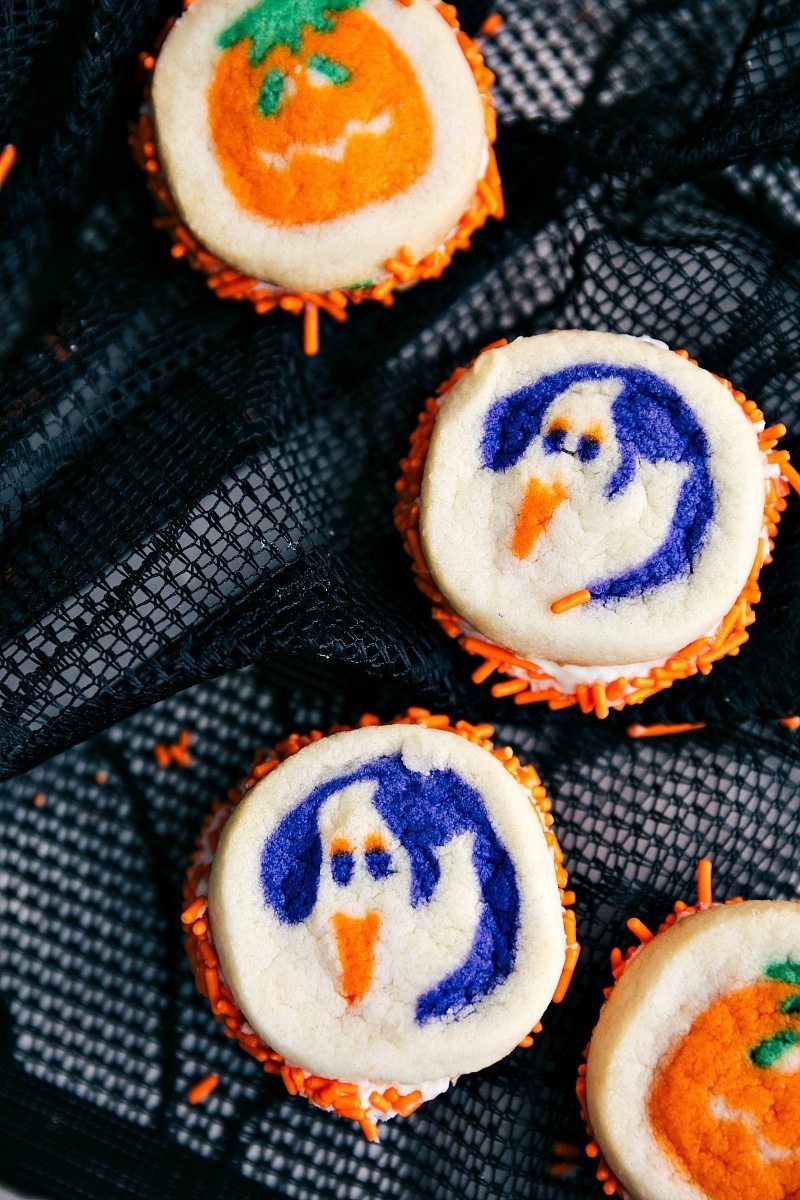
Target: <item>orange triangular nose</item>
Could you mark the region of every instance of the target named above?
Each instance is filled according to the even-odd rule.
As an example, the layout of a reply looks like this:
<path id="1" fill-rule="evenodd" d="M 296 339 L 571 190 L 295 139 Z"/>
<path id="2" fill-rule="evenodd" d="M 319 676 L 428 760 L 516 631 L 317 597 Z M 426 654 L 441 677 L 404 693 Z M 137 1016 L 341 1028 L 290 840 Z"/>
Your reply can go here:
<path id="1" fill-rule="evenodd" d="M 362 917 L 353 918 L 339 912 L 332 915 L 333 932 L 336 942 L 341 974 L 340 992 L 350 1005 L 362 1000 L 371 986 L 374 971 L 375 949 L 381 918 L 378 912 L 370 911 Z"/>
<path id="2" fill-rule="evenodd" d="M 560 483 L 556 481 L 551 485 L 544 483 L 533 477 L 528 482 L 523 500 L 518 513 L 513 531 L 511 549 L 515 557 L 521 559 L 527 556 L 551 520 L 557 507 L 566 497 L 566 492 Z"/>

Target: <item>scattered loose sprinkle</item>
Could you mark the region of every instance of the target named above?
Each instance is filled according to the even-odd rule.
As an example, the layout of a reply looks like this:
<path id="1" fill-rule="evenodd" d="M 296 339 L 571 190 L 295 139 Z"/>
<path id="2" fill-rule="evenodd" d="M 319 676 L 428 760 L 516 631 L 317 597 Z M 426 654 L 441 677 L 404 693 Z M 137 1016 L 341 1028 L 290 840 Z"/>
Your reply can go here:
<path id="1" fill-rule="evenodd" d="M 94 779 L 96 784 L 103 786 L 108 782 L 109 776 L 108 772 L 105 770 L 98 770 L 95 774 Z"/>
<path id="2" fill-rule="evenodd" d="M 215 802 L 197 841 L 197 849 L 184 882 L 185 907 L 180 918 L 187 936 L 186 947 L 198 991 L 207 998 L 213 1014 L 224 1023 L 227 1036 L 235 1039 L 270 1074 L 279 1075 L 290 1095 L 302 1095 L 313 1104 L 358 1123 L 367 1140 L 378 1140 L 378 1127 L 363 1106 L 356 1083 L 321 1078 L 287 1064 L 281 1055 L 263 1043 L 246 1022 L 226 982 L 222 979 L 208 921 L 206 896 L 211 862 L 222 828 L 240 800 L 264 774 L 311 743 L 322 739 L 325 734 L 315 729 L 307 735 L 294 733 L 265 754 L 260 753 L 248 777 L 237 787 L 229 790 L 227 802 Z M 567 949 L 565 963 L 552 1001 L 557 1004 L 566 994 L 579 954 L 575 916 L 571 909 L 576 895 L 566 889 L 567 879 L 562 850 L 551 828 L 550 802 L 535 768 L 522 764 L 509 748 L 494 746 L 494 728 L 489 724 L 474 725 L 460 720 L 453 725 L 445 714 L 434 714 L 422 707 L 411 707 L 387 724 L 402 724 L 449 730 L 492 754 L 526 790 L 539 817 L 552 858 L 561 901 Z M 379 1112 L 407 1117 L 423 1103 L 422 1094 L 417 1089 L 402 1096 L 393 1086 L 369 1095 L 369 1106 Z M 364 714 L 355 725 L 360 728 L 382 724 L 375 714 Z M 351 727 L 336 724 L 329 732 L 342 732 Z M 526 1047 L 534 1042 L 529 1034 L 519 1044 Z M 535 1025 L 532 1035 L 541 1031 L 541 1024 Z M 193 1091 L 207 1083 L 204 1079 Z"/>
<path id="3" fill-rule="evenodd" d="M 192 1105 L 196 1105 L 204 1102 L 207 1098 L 217 1087 L 220 1081 L 220 1076 L 216 1073 L 209 1073 L 189 1090 L 187 1094 L 188 1103 Z"/>
<path id="4" fill-rule="evenodd" d="M 18 158 L 16 147 L 9 143 L 3 149 L 0 153 L 0 188 L 2 188 L 11 172 Z"/>
<path id="5" fill-rule="evenodd" d="M 38 791 L 32 796 L 32 805 L 38 809 L 43 808 L 47 800 L 45 793 Z"/>
<path id="6" fill-rule="evenodd" d="M 793 715 L 780 719 L 780 723 L 790 730 L 797 730 L 800 726 L 800 716 Z"/>
<path id="7" fill-rule="evenodd" d="M 704 729 L 706 726 L 704 722 L 698 723 L 688 723 L 666 724 L 658 723 L 647 726 L 640 724 L 631 724 L 627 729 L 627 735 L 634 739 L 641 739 L 685 733 Z"/>
<path id="8" fill-rule="evenodd" d="M 480 28 L 480 33 L 486 37 L 492 37 L 496 35 L 505 24 L 505 19 L 499 12 L 492 12 L 484 20 Z"/>
<path id="9" fill-rule="evenodd" d="M 154 757 L 158 766 L 163 769 L 174 763 L 181 767 L 188 767 L 192 765 L 192 760 L 189 754 L 189 746 L 192 740 L 192 734 L 187 730 L 183 730 L 176 741 L 171 744 L 156 744 L 153 749 Z"/>
<path id="10" fill-rule="evenodd" d="M 553 1149 L 554 1155 L 561 1158 L 572 1159 L 579 1159 L 581 1152 L 580 1147 L 572 1143 L 564 1142 L 554 1142 Z"/>

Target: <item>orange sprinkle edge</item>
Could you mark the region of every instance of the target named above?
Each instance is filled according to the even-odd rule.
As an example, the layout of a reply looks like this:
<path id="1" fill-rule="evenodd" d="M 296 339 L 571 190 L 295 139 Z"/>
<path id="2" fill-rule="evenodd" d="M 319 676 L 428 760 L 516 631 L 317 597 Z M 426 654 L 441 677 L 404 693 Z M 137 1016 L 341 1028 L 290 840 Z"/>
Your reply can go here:
<path id="1" fill-rule="evenodd" d="M 550 607 L 552 612 L 556 615 L 560 615 L 574 608 L 585 605 L 591 599 L 591 595 L 589 591 L 584 588 L 560 598 L 553 602 Z"/>
<path id="2" fill-rule="evenodd" d="M 545 702 L 554 711 L 578 705 L 583 712 L 602 719 L 610 712 L 641 702 L 673 685 L 676 681 L 699 674 L 707 675 L 719 659 L 736 654 L 749 637 L 748 629 L 755 619 L 754 609 L 760 598 L 758 580 L 762 566 L 771 561 L 774 539 L 790 486 L 800 494 L 800 474 L 790 466 L 788 452 L 773 449 L 783 427 L 775 425 L 757 435 L 765 465 L 779 465 L 780 475 L 765 477 L 764 529 L 748 579 L 735 602 L 713 634 L 688 644 L 646 675 L 631 681 L 622 676 L 602 686 L 577 686 L 573 692 L 564 692 L 537 664 L 522 658 L 508 649 L 464 633 L 467 623 L 442 596 L 423 557 L 419 538 L 420 496 L 426 459 L 442 399 L 480 356 L 507 343 L 505 338 L 487 345 L 467 367 L 457 367 L 426 401 L 410 439 L 409 453 L 400 461 L 401 474 L 395 485 L 397 498 L 393 512 L 394 523 L 412 563 L 415 586 L 432 601 L 432 617 L 467 652 L 483 660 L 472 676 L 477 685 L 496 672 L 520 682 L 520 670 L 528 677 L 528 687 L 507 689 L 501 681 L 491 685 L 493 697 L 512 696 L 516 706 Z M 764 421 L 762 412 L 727 380 L 714 376 L 727 390 L 755 426 Z M 629 735 L 636 738 L 689 730 L 691 726 L 629 726 Z M 588 592 L 581 590 L 554 602 L 550 611 L 562 613 L 591 599 Z M 673 352 L 693 365 L 699 365 L 684 349 Z M 771 435 L 764 444 L 763 433 Z"/>
<path id="3" fill-rule="evenodd" d="M 697 902 L 690 906 L 679 900 L 674 903 L 673 908 L 653 935 L 637 918 L 630 918 L 626 926 L 640 939 L 639 930 L 645 930 L 649 935 L 644 941 L 652 941 L 676 923 L 679 918 L 684 919 L 722 903 L 727 905 L 741 903 L 741 897 L 734 897 L 722 902 L 712 901 L 712 862 L 707 859 L 700 859 L 697 870 Z M 607 1196 L 625 1195 L 622 1183 L 617 1178 L 604 1158 L 595 1136 L 589 1117 L 586 1101 L 586 1068 L 591 1045 L 591 1039 L 582 1052 L 583 1061 L 578 1070 L 575 1090 L 588 1139 L 584 1149 L 586 1156 L 596 1164 L 595 1174 Z M 610 958 L 612 984 L 605 992 L 604 1007 L 618 982 L 643 943 L 641 939 L 634 945 L 630 945 L 624 953 L 618 946 L 611 951 Z"/>
<path id="4" fill-rule="evenodd" d="M 187 1100 L 190 1105 L 196 1105 L 204 1102 L 207 1098 L 218 1086 L 221 1077 L 216 1073 L 210 1073 L 189 1089 L 187 1096 Z"/>
<path id="5" fill-rule="evenodd" d="M 0 153 L 0 189 L 4 186 L 18 158 L 18 153 L 16 147 L 10 143 L 5 145 L 3 149 Z"/>
<path id="6" fill-rule="evenodd" d="M 480 28 L 480 32 L 482 36 L 491 38 L 496 35 L 505 24 L 505 19 L 500 13 L 495 11 L 487 15 Z"/>
<path id="7" fill-rule="evenodd" d="M 436 3 L 436 9 L 457 36 L 458 44 L 473 75 L 483 107 L 488 149 L 487 164 L 469 204 L 444 243 L 416 261 L 402 257 L 402 250 L 385 264 L 387 275 L 376 283 L 360 288 L 319 292 L 293 292 L 241 273 L 205 248 L 184 223 L 171 194 L 158 154 L 150 102 L 151 83 L 157 52 L 176 19 L 171 17 L 157 38 L 154 52 L 139 55 L 139 68 L 144 81 L 142 110 L 129 127 L 129 143 L 134 160 L 145 174 L 147 187 L 153 193 L 160 211 L 153 226 L 166 230 L 173 242 L 171 249 L 173 257 L 185 259 L 191 267 L 207 276 L 206 282 L 219 298 L 250 301 L 259 316 L 280 309 L 303 317 L 303 345 L 306 355 L 316 355 L 319 347 L 319 311 L 323 311 L 340 324 L 347 319 L 349 305 L 373 300 L 387 307 L 394 305 L 396 290 L 422 281 L 440 278 L 458 250 L 469 249 L 472 236 L 492 217 L 500 221 L 505 213 L 502 187 L 494 151 L 496 136 L 496 117 L 490 89 L 495 75 L 486 67 L 479 45 L 460 30 L 456 9 L 448 3 Z M 13 147 L 5 147 L 14 153 L 6 175 L 17 155 Z M 0 154 L 0 187 L 4 180 Z M 408 8 L 415 0 L 399 0 Z M 184 11 L 194 0 L 183 0 Z"/>
<path id="8" fill-rule="evenodd" d="M 224 979 L 213 946 L 213 935 L 207 915 L 206 899 L 212 859 L 221 831 L 237 804 L 267 772 L 308 745 L 327 736 L 317 729 L 307 734 L 293 733 L 256 762 L 246 778 L 228 793 L 227 801 L 215 801 L 195 842 L 195 848 L 183 885 L 184 908 L 180 916 L 186 938 L 185 947 L 198 992 L 208 1000 L 212 1013 L 224 1027 L 224 1032 L 260 1063 L 266 1073 L 279 1076 L 290 1095 L 301 1095 L 314 1104 L 357 1123 L 368 1140 L 378 1140 L 378 1128 L 359 1100 L 357 1086 L 350 1082 L 320 1078 L 290 1065 L 252 1031 Z M 382 722 L 373 714 L 364 714 L 354 726 L 335 724 L 328 733 L 383 724 L 413 725 L 446 730 L 468 740 L 494 756 L 528 794 L 532 807 L 539 818 L 552 857 L 562 909 L 566 943 L 565 963 L 552 1001 L 557 1004 L 566 995 L 579 954 L 572 891 L 567 891 L 568 876 L 563 864 L 563 853 L 551 827 L 551 804 L 535 768 L 521 763 L 511 749 L 493 744 L 494 728 L 488 724 L 474 725 L 460 719 L 454 723 L 444 714 L 434 714 L 422 707 L 411 707 L 388 722 Z M 423 1103 L 421 1093 L 414 1090 L 403 1096 L 393 1087 L 370 1094 L 369 1103 L 377 1111 L 407 1117 Z M 525 1047 L 534 1044 L 530 1034 L 521 1041 Z M 538 1023 L 531 1032 L 537 1034 L 542 1028 Z"/>

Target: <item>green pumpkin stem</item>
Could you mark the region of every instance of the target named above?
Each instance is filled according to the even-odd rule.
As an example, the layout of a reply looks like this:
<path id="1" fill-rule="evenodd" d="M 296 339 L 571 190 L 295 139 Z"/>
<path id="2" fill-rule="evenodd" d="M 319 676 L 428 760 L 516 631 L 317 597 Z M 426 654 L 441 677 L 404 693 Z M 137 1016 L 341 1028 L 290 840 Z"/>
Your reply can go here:
<path id="1" fill-rule="evenodd" d="M 259 66 L 271 51 L 279 46 L 284 46 L 293 54 L 299 53 L 305 28 L 309 28 L 316 32 L 331 32 L 334 28 L 334 22 L 331 15 L 360 6 L 363 0 L 262 0 L 248 9 L 219 35 L 218 43 L 221 48 L 229 49 L 248 37 L 251 41 L 249 60 L 252 66 Z M 338 64 L 332 64 L 342 70 L 346 70 Z"/>

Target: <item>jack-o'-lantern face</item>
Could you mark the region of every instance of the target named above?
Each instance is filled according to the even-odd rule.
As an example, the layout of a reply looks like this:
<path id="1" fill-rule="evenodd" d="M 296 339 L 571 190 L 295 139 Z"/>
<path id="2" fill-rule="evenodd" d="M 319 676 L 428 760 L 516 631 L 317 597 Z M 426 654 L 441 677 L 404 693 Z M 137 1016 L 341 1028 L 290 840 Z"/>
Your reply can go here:
<path id="1" fill-rule="evenodd" d="M 223 48 L 206 97 L 211 137 L 226 186 L 244 209 L 286 226 L 328 221 L 404 192 L 424 174 L 432 157 L 433 135 L 429 109 L 411 63 L 380 24 L 358 8 L 363 0 L 262 0 L 221 33 L 219 44 Z"/>
<path id="2" fill-rule="evenodd" d="M 800 964 L 789 960 L 769 966 L 766 978 L 723 997 L 700 1015 L 656 1076 L 649 1097 L 649 1117 L 660 1144 L 712 1200 L 787 1200 L 800 1196 Z"/>

